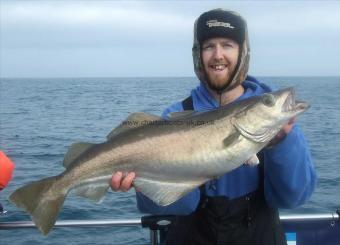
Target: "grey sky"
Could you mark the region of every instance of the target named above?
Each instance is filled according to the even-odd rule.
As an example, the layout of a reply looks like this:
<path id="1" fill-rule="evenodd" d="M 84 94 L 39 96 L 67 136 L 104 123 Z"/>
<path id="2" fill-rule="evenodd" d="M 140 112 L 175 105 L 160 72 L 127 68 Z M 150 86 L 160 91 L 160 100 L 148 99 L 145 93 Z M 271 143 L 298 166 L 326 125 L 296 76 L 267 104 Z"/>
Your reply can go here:
<path id="1" fill-rule="evenodd" d="M 194 21 L 199 14 L 212 8 L 221 7 L 238 11 L 248 20 L 251 51 L 250 75 L 283 76 L 305 75 L 314 76 L 340 76 L 340 1 L 242 1 L 238 2 L 228 1 L 126 1 L 7 1 L 1 0 L 0 17 L 1 24 L 0 51 L 0 77 L 98 77 L 181 76 L 194 76 L 191 53 L 193 26 Z"/>

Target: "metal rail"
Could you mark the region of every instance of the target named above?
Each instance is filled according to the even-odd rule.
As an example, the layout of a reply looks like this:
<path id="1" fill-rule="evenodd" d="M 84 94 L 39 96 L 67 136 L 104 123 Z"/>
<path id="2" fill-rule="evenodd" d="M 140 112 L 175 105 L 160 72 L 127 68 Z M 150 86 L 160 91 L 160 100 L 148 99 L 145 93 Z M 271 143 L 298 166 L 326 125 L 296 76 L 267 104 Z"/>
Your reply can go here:
<path id="1" fill-rule="evenodd" d="M 121 219 L 117 220 L 111 219 L 89 220 L 65 220 L 57 221 L 54 227 L 88 227 L 109 226 L 113 227 L 118 226 L 139 226 L 146 227 L 150 229 L 150 240 L 152 245 L 157 245 L 159 236 L 158 232 L 168 226 L 172 221 L 173 216 L 145 216 L 140 218 L 134 219 Z M 325 221 L 335 222 L 340 220 L 340 210 L 334 213 L 320 214 L 311 214 L 289 215 L 280 215 L 280 220 L 284 223 L 294 222 Z M 0 229 L 13 229 L 28 228 L 32 228 L 36 227 L 32 221 L 13 221 L 9 222 L 0 222 Z"/>
<path id="2" fill-rule="evenodd" d="M 333 220 L 340 219 L 339 213 L 335 212 L 336 213 L 318 214 L 305 214 L 287 215 L 280 215 L 280 220 L 283 221 L 290 221 L 309 220 Z"/>
<path id="3" fill-rule="evenodd" d="M 138 218 L 136 219 L 109 219 L 87 220 L 62 220 L 55 223 L 54 227 L 86 227 L 109 226 L 137 226 L 142 225 L 142 218 Z M 306 221 L 311 220 L 335 220 L 340 219 L 339 213 L 331 213 L 327 214 L 311 214 L 289 215 L 280 215 L 280 221 L 297 221 L 302 220 Z M 9 222 L 0 222 L 0 229 L 6 229 L 33 228 L 37 226 L 31 221 L 11 221 Z"/>
<path id="4" fill-rule="evenodd" d="M 137 226 L 141 225 L 141 220 L 140 218 L 138 219 L 133 219 L 111 220 L 108 219 L 106 220 L 65 220 L 57 221 L 54 226 L 55 227 L 87 227 L 108 226 Z M 31 221 L 13 221 L 11 222 L 0 222 L 0 229 L 11 229 L 28 228 L 32 228 L 36 227 L 34 223 Z"/>

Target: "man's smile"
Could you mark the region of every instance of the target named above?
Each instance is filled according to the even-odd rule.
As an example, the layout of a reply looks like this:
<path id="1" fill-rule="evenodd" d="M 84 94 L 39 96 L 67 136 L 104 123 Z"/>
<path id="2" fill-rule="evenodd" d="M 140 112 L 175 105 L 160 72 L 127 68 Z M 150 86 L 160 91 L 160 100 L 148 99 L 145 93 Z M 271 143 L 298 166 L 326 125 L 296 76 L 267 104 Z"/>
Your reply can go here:
<path id="1" fill-rule="evenodd" d="M 209 67 L 212 71 L 216 72 L 220 72 L 223 71 L 228 68 L 228 65 L 226 64 L 212 64 L 214 65 L 209 65 Z"/>

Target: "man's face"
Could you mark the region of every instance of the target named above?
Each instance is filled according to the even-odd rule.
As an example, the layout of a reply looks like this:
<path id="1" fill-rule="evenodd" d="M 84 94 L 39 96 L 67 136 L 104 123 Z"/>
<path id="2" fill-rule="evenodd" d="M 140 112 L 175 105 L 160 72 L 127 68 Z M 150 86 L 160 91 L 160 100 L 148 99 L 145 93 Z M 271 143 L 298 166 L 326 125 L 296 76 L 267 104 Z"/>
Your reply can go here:
<path id="1" fill-rule="evenodd" d="M 212 38 L 203 42 L 202 47 L 202 51 L 201 55 L 204 69 L 206 76 L 207 81 L 210 86 L 211 87 L 217 90 L 222 88 L 230 82 L 229 80 L 233 73 L 236 67 L 238 61 L 239 51 L 239 46 L 236 42 L 231 39 L 227 38 Z"/>

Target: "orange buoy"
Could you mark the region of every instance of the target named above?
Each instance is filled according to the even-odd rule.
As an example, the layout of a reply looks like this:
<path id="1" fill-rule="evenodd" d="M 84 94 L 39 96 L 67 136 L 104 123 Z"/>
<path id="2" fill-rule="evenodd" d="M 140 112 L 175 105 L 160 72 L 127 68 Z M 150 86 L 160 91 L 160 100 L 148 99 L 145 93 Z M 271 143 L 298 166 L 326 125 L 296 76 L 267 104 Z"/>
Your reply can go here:
<path id="1" fill-rule="evenodd" d="M 13 162 L 6 156 L 6 154 L 1 151 L 0 152 L 0 190 L 4 189 L 12 178 L 12 174 L 15 166 Z"/>

